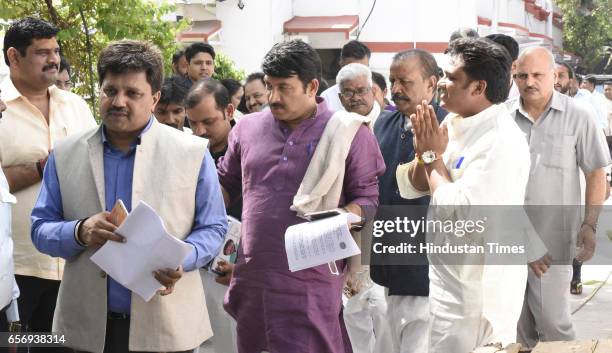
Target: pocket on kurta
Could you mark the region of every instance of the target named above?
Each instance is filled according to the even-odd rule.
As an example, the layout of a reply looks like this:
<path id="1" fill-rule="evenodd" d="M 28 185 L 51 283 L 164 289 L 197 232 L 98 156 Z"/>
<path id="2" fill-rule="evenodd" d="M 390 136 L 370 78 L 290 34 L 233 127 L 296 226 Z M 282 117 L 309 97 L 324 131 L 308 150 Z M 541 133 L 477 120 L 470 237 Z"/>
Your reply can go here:
<path id="1" fill-rule="evenodd" d="M 577 165 L 576 162 L 575 138 L 573 135 L 553 134 L 545 134 L 545 144 L 542 157 L 543 159 L 542 163 L 547 166 L 562 169 L 575 169 Z"/>

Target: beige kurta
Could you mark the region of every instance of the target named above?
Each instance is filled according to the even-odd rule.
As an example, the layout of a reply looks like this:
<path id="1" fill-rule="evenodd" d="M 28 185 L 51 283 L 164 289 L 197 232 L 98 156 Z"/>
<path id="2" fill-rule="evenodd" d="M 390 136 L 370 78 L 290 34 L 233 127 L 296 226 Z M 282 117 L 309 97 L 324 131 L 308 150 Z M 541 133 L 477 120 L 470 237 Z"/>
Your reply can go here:
<path id="1" fill-rule="evenodd" d="M 80 97 L 75 94 L 61 90 L 54 86 L 49 87 L 49 124 L 45 119 L 41 112 L 24 97 L 15 87 L 8 76 L 0 86 L 3 98 L 7 107 L 0 122 L 0 162 L 4 168 L 24 164 L 33 164 L 40 159 L 45 158 L 54 147 L 58 140 L 70 135 L 95 127 L 96 123 L 86 102 Z M 32 276 L 53 280 L 61 280 L 64 262 L 61 258 L 53 258 L 37 251 L 31 242 L 30 229 L 31 224 L 30 215 L 40 188 L 39 182 L 15 193 L 17 204 L 13 206 L 12 217 L 12 224 L 13 236 L 15 246 L 14 251 L 15 273 L 19 275 Z"/>

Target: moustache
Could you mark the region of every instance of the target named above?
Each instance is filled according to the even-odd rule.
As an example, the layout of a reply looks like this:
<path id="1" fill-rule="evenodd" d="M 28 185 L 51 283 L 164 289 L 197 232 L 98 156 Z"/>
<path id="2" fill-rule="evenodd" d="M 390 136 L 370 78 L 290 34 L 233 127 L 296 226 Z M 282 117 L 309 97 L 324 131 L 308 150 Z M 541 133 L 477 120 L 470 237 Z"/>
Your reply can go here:
<path id="1" fill-rule="evenodd" d="M 410 98 L 406 96 L 404 96 L 400 94 L 397 93 L 392 95 L 392 100 L 397 103 L 399 101 L 403 101 L 401 100 L 408 102 L 410 101 Z"/>
<path id="2" fill-rule="evenodd" d="M 123 108 L 111 108 L 107 111 L 107 115 L 114 114 L 126 114 L 127 116 L 128 112 L 127 109 Z"/>
<path id="3" fill-rule="evenodd" d="M 524 90 L 529 91 L 538 91 L 538 89 L 537 88 L 532 86 L 529 86 Z"/>
<path id="4" fill-rule="evenodd" d="M 283 105 L 279 103 L 273 103 L 268 106 L 272 109 L 283 109 L 285 108 L 284 105 Z"/>
<path id="5" fill-rule="evenodd" d="M 58 65 L 54 64 L 51 64 L 47 65 L 43 67 L 43 71 L 47 71 L 52 69 L 59 70 L 59 69 Z"/>

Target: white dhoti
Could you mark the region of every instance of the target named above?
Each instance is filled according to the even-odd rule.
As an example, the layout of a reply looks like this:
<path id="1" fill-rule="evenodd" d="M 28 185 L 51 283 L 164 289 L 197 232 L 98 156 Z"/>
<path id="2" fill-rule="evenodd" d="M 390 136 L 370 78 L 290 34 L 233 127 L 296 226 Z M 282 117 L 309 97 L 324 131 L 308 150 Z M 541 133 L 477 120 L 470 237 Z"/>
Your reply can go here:
<path id="1" fill-rule="evenodd" d="M 516 332 L 515 327 L 521 314 L 523 298 L 520 293 L 524 293 L 527 276 L 527 266 L 517 265 L 495 265 L 477 266 L 473 265 L 453 266 L 448 265 L 440 266 L 431 265 L 430 270 L 430 304 L 432 319 L 430 339 L 430 353 L 464 353 L 486 344 L 499 342 L 505 346 L 516 341 Z"/>
<path id="2" fill-rule="evenodd" d="M 207 308 L 213 333 L 213 336 L 209 339 L 212 343 L 215 353 L 237 353 L 236 328 L 235 320 L 227 313 L 223 307 L 224 298 L 228 287 L 215 282 L 215 277 L 216 276 L 203 269 L 200 272 L 202 278 L 205 294 Z"/>
<path id="3" fill-rule="evenodd" d="M 344 321 L 351 343 L 353 353 L 366 353 L 393 352 L 391 349 L 391 340 L 390 333 L 386 318 L 387 310 L 387 304 L 383 287 L 374 283 L 371 286 L 362 290 L 357 294 L 346 300 L 343 312 Z"/>
<path id="4" fill-rule="evenodd" d="M 430 310 L 428 297 L 420 296 L 387 296 L 387 320 L 391 331 L 393 348 L 388 352 L 401 353 L 419 353 L 428 351 L 429 342 L 430 320 Z"/>

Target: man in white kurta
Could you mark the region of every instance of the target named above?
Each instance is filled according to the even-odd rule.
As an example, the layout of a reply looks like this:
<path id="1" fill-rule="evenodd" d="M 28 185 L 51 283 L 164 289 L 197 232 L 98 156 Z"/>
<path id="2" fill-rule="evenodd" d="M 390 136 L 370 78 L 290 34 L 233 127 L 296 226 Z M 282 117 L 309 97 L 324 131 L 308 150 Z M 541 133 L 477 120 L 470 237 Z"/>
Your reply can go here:
<path id="1" fill-rule="evenodd" d="M 415 135 L 416 160 L 397 168 L 397 177 L 401 195 L 406 198 L 415 198 L 431 193 L 431 206 L 450 206 L 456 210 L 463 206 L 484 205 L 522 205 L 530 167 L 529 150 L 523 134 L 513 121 L 503 103 L 508 94 L 511 59 L 503 49 L 481 39 L 460 39 L 450 44 L 450 63 L 437 87 L 441 90 L 441 106 L 451 112 L 439 127 L 432 108 L 424 103 L 411 118 Z M 459 353 L 471 352 L 475 348 L 491 342 L 500 342 L 505 345 L 516 341 L 516 326 L 521 310 L 527 275 L 527 265 L 488 265 L 482 254 L 484 266 L 474 265 L 459 265 L 430 254 L 430 307 L 432 318 L 430 352 Z M 443 241 L 447 243 L 457 242 L 449 233 Z M 484 232 L 485 241 L 500 235 Z"/>

